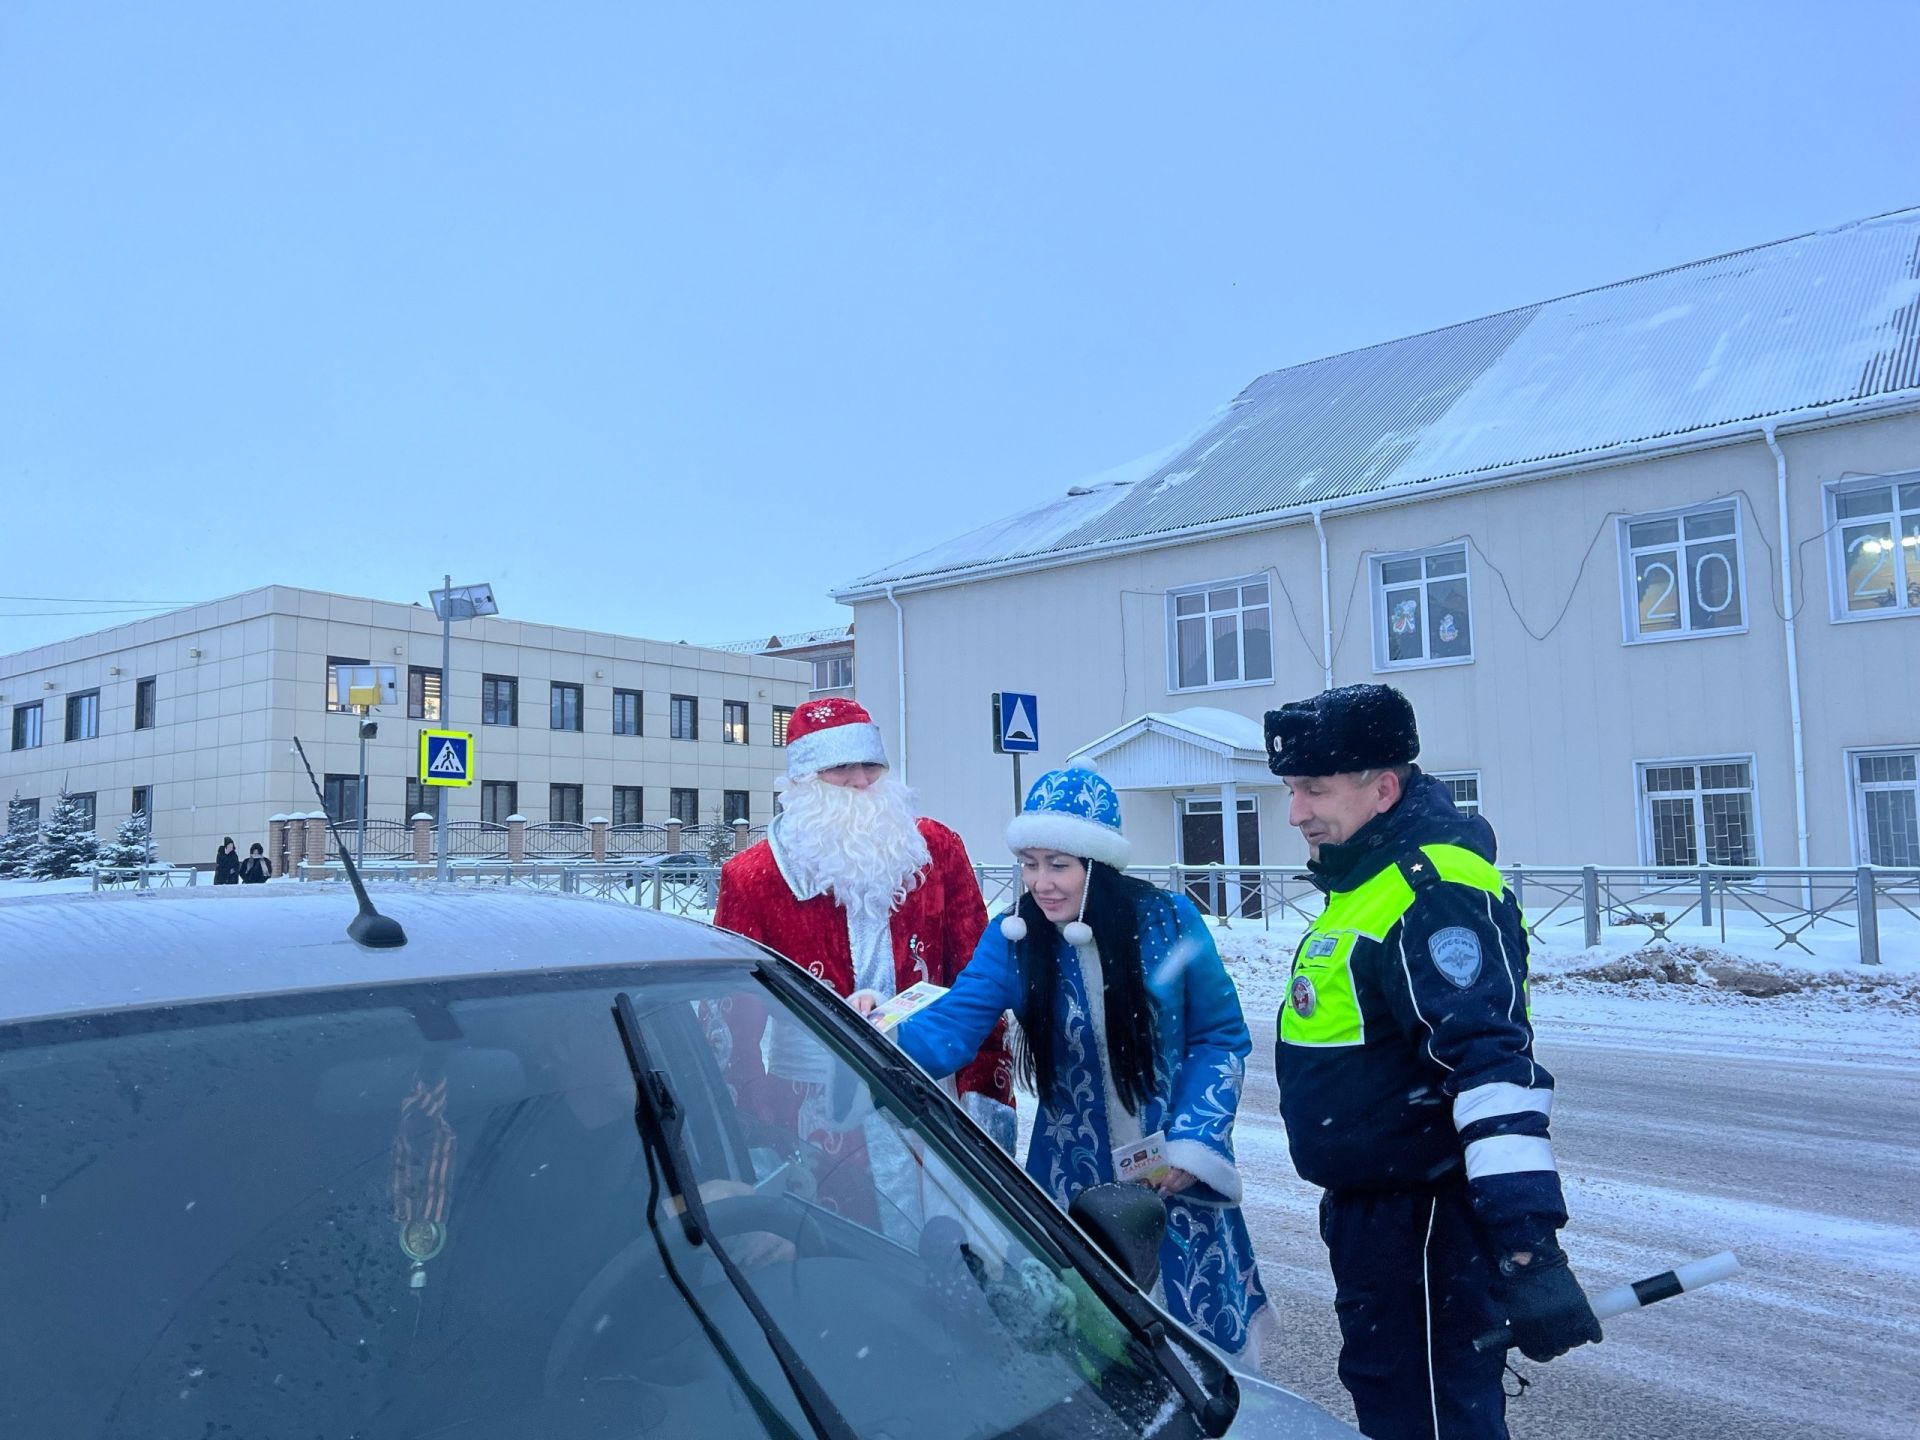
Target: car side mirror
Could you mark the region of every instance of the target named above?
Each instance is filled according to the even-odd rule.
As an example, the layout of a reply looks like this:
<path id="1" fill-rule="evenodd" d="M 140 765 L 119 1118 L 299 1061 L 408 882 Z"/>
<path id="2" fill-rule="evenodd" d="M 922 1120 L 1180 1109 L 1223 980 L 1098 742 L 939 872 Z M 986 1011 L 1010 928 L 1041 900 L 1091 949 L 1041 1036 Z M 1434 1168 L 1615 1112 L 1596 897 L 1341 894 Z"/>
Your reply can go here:
<path id="1" fill-rule="evenodd" d="M 1136 1184 L 1109 1183 L 1089 1187 L 1076 1196 L 1069 1208 L 1069 1217 L 1144 1291 L 1150 1291 L 1159 1278 L 1161 1247 L 1168 1227 L 1164 1200 L 1157 1192 Z"/>

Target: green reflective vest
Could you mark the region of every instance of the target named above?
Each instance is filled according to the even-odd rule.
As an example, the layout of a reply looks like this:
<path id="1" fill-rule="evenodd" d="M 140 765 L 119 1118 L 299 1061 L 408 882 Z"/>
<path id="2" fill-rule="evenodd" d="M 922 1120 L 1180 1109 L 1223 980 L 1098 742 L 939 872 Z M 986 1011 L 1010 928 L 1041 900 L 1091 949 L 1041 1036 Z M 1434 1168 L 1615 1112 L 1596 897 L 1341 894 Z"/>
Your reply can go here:
<path id="1" fill-rule="evenodd" d="M 1332 893 L 1295 955 L 1287 1002 L 1281 1009 L 1280 1043 L 1321 1048 L 1363 1045 L 1366 1039 L 1366 1023 L 1352 971 L 1353 951 L 1362 938 L 1380 944 L 1413 904 L 1422 864 L 1430 865 L 1438 880 L 1465 885 L 1499 897 L 1506 885 L 1496 866 L 1471 850 L 1451 844 L 1429 844 L 1420 848 L 1421 857 L 1388 866 L 1352 890 Z"/>

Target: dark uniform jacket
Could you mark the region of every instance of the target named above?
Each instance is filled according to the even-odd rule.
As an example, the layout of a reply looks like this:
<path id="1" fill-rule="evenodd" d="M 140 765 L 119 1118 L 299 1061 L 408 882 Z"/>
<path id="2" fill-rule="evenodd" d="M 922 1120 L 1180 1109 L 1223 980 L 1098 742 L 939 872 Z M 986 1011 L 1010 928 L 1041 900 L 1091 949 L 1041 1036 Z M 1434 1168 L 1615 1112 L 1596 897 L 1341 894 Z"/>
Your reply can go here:
<path id="1" fill-rule="evenodd" d="M 1416 770 L 1401 801 L 1341 844 L 1324 846 L 1309 871 L 1328 902 L 1296 953 L 1278 1033 L 1276 1064 L 1292 1158 L 1301 1177 L 1331 1190 L 1424 1190 L 1466 1181 L 1481 1228 L 1502 1253 L 1531 1248 L 1566 1222 L 1564 1203 L 1548 1137 L 1553 1079 L 1534 1059 L 1526 992 L 1528 940 L 1518 907 L 1494 866 L 1495 840 L 1488 822 L 1457 811 L 1443 785 Z"/>

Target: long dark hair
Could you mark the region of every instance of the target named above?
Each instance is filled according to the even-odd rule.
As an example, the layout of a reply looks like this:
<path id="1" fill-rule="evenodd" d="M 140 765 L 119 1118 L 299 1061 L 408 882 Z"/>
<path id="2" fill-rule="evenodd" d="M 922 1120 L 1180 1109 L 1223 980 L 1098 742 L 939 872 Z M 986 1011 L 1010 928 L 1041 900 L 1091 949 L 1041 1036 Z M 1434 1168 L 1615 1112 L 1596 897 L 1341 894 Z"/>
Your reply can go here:
<path id="1" fill-rule="evenodd" d="M 1085 920 L 1092 930 L 1103 976 L 1106 1058 L 1116 1092 L 1127 1110 L 1136 1116 L 1156 1092 L 1157 1016 L 1146 982 L 1139 935 L 1157 906 L 1167 906 L 1169 922 L 1173 920 L 1171 901 L 1161 890 L 1099 861 L 1088 861 Z M 1020 1026 L 1014 1053 L 1021 1075 L 1043 1100 L 1051 1094 L 1057 1078 L 1054 1015 L 1059 979 L 1059 932 L 1030 894 L 1022 894 L 1018 911 L 1027 924 L 1027 937 L 1015 943 L 1016 957 L 1026 973 L 1025 993 L 1017 1017 Z M 1102 997 L 1089 995 L 1089 1004 L 1102 1004 Z"/>

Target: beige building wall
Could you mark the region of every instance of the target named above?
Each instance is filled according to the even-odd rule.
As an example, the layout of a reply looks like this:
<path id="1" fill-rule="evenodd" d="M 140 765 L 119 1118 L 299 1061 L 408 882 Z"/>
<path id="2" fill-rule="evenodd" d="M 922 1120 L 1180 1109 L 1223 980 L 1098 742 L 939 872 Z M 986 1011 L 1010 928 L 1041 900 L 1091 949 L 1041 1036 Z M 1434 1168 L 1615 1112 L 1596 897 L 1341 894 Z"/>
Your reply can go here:
<path id="1" fill-rule="evenodd" d="M 550 783 L 583 785 L 583 818 L 611 817 L 613 785 L 643 786 L 643 819 L 664 822 L 674 787 L 698 789 L 702 822 L 717 818 L 725 790 L 747 791 L 752 825 L 767 824 L 785 753 L 772 744 L 773 710 L 807 698 L 811 669 L 795 662 L 496 618 L 455 624 L 446 720 L 407 719 L 406 668 L 441 666 L 441 627 L 429 608 L 281 587 L 268 588 L 0 658 L 0 715 L 24 703 L 43 702 L 42 745 L 33 750 L 0 750 L 0 801 L 17 791 L 49 811 L 61 787 L 97 793 L 97 828 L 107 837 L 130 812 L 134 786 L 152 787 L 156 843 L 162 859 L 184 863 L 209 862 L 222 836 L 266 843 L 269 816 L 320 808 L 291 744 L 299 736 L 317 775 L 358 773 L 357 716 L 326 710 L 326 672 L 330 655 L 397 667 L 402 703 L 374 713 L 380 733 L 368 746 L 369 815 L 404 819 L 407 777 L 415 773 L 422 728 L 453 728 L 474 733 L 476 779 L 514 781 L 519 811 L 532 821 L 547 820 Z M 481 675 L 518 677 L 518 726 L 481 724 Z M 98 687 L 101 703 L 99 738 L 68 741 L 63 736 L 67 695 Z M 550 685 L 557 680 L 582 686 L 583 728 L 577 732 L 550 729 Z M 642 736 L 612 735 L 613 689 L 642 691 Z M 669 699 L 678 693 L 698 700 L 698 740 L 669 739 Z M 157 681 L 156 725 L 134 729 L 135 682 L 150 675 Z M 747 744 L 725 743 L 722 708 L 727 700 L 748 705 Z M 449 789 L 451 819 L 479 820 L 481 788 Z"/>
<path id="2" fill-rule="evenodd" d="M 1646 859 L 1637 767 L 1645 762 L 1714 757 L 1752 758 L 1761 861 L 1789 866 L 1798 862 L 1793 741 L 1779 575 L 1776 462 L 1757 429 L 1749 441 L 1531 481 L 1327 515 L 1335 684 L 1382 680 L 1403 688 L 1419 711 L 1426 769 L 1479 772 L 1483 808 L 1501 836 L 1503 858 L 1541 864 L 1632 864 Z M 1146 712 L 1209 705 L 1251 716 L 1322 688 L 1319 550 L 1311 523 L 1291 523 L 1248 536 L 1201 540 L 1024 574 L 904 593 L 909 767 L 931 813 L 956 824 L 979 857 L 997 861 L 1011 797 L 1010 762 L 990 752 L 989 695 L 1000 688 L 1039 695 L 1042 753 L 1027 760 L 1027 776 Z M 1853 800 L 1844 757 L 1850 747 L 1920 745 L 1920 612 L 1835 622 L 1830 604 L 1827 485 L 1862 476 L 1920 470 L 1920 417 L 1907 415 L 1782 434 L 1789 480 L 1810 863 L 1855 864 Z M 1619 519 L 1729 498 L 1738 503 L 1746 624 L 1739 631 L 1627 644 Z M 1467 539 L 1474 657 L 1470 663 L 1406 669 L 1376 665 L 1371 557 Z M 1167 589 L 1264 572 L 1274 581 L 1273 682 L 1176 693 L 1168 682 Z M 896 747 L 900 721 L 895 612 L 883 599 L 856 604 L 861 696 Z M 1137 857 L 1164 862 L 1175 857 L 1173 798 L 1158 793 L 1123 796 Z M 1260 792 L 1263 859 L 1294 864 L 1305 852 L 1285 823 L 1283 792 Z"/>

